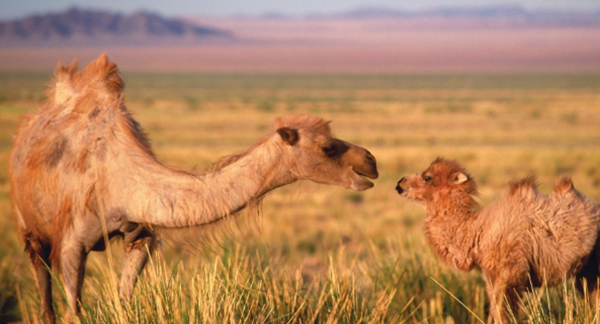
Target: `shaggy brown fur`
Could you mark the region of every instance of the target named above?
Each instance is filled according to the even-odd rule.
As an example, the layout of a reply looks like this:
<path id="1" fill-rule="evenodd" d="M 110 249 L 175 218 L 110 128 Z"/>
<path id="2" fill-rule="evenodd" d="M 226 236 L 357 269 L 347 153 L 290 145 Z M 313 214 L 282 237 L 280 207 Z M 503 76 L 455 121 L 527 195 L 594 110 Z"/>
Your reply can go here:
<path id="1" fill-rule="evenodd" d="M 518 299 L 526 289 L 543 285 L 555 285 L 575 275 L 580 289 L 584 278 L 591 296 L 597 294 L 596 283 L 600 268 L 598 262 L 598 243 L 600 224 L 600 208 L 598 204 L 579 193 L 568 178 L 563 178 L 550 195 L 544 195 L 537 191 L 535 177 L 531 176 L 516 182 L 511 182 L 506 196 L 482 209 L 472 197 L 477 193 L 475 181 L 456 161 L 437 159 L 424 172 L 401 178 L 396 188 L 399 194 L 421 204 L 426 208 L 425 233 L 430 246 L 442 260 L 463 271 L 469 271 L 474 268 L 480 269 L 486 282 L 487 293 L 490 300 L 490 315 L 487 322 L 509 323 L 507 310 L 503 305 L 504 297 L 513 312 L 518 313 Z"/>
<path id="2" fill-rule="evenodd" d="M 272 189 L 303 179 L 359 190 L 369 189 L 374 185 L 364 177 L 374 178 L 378 177 L 375 158 L 365 149 L 332 137 L 327 121 L 311 116 L 290 116 L 278 119 L 275 129 L 246 151 L 221 160 L 217 171 L 201 175 L 170 169 L 157 161 L 141 128 L 125 107 L 121 93 L 124 86 L 115 64 L 102 55 L 81 73 L 75 61 L 68 67 L 58 67 L 46 103 L 39 111 L 26 116 L 17 132 L 9 164 L 13 215 L 34 267 L 42 300 L 42 312 L 47 321 L 54 322 L 50 276 L 44 264 L 61 269 L 70 309 L 78 312 L 86 258 L 89 251 L 105 249 L 104 237 L 123 236 L 125 255 L 120 287 L 122 298 L 127 299 L 131 296 L 138 275 L 147 260 L 146 247 L 153 249 L 156 228 L 186 228 L 213 223 L 236 212 L 257 201 Z"/>

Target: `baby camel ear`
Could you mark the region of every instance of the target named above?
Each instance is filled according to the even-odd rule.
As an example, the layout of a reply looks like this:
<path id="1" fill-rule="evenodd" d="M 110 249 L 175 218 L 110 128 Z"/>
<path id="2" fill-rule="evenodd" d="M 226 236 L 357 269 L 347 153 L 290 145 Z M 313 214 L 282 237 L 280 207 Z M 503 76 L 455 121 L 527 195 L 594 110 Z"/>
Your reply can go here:
<path id="1" fill-rule="evenodd" d="M 461 184 L 467 181 L 468 179 L 469 181 L 468 176 L 461 172 L 457 172 L 451 175 L 451 181 L 455 184 Z"/>
<path id="2" fill-rule="evenodd" d="M 295 129 L 290 128 L 286 127 L 282 127 L 278 129 L 277 128 L 277 132 L 281 137 L 282 139 L 290 145 L 294 145 L 298 142 L 299 138 L 298 131 Z"/>

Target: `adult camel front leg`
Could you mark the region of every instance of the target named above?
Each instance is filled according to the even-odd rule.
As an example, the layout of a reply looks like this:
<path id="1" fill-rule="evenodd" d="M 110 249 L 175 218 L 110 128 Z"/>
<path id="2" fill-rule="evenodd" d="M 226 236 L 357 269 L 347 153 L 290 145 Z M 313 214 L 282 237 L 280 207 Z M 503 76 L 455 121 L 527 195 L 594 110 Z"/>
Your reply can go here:
<path id="1" fill-rule="evenodd" d="M 69 307 L 67 317 L 67 322 L 72 322 L 75 317 L 80 314 L 81 293 L 85 272 L 85 265 L 87 257 L 87 253 L 84 248 L 79 242 L 75 242 L 67 240 L 63 240 L 63 245 L 61 249 L 60 258 L 61 270 L 63 275 L 67 300 Z"/>
<path id="2" fill-rule="evenodd" d="M 128 301 L 131 299 L 137 280 L 147 261 L 150 254 L 154 249 L 156 244 L 156 239 L 153 233 L 138 225 L 132 232 L 125 233 L 124 240 L 125 257 L 124 258 L 120 284 L 120 298 L 124 301 Z"/>

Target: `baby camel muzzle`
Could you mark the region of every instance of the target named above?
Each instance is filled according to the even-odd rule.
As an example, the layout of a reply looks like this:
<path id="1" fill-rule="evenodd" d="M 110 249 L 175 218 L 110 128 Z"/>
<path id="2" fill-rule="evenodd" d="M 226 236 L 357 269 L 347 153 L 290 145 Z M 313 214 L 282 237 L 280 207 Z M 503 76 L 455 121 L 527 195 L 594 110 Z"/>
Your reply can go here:
<path id="1" fill-rule="evenodd" d="M 402 194 L 404 191 L 404 190 L 401 185 L 405 180 L 404 176 L 403 178 L 401 178 L 398 182 L 396 187 L 395 188 L 398 193 L 398 194 Z"/>

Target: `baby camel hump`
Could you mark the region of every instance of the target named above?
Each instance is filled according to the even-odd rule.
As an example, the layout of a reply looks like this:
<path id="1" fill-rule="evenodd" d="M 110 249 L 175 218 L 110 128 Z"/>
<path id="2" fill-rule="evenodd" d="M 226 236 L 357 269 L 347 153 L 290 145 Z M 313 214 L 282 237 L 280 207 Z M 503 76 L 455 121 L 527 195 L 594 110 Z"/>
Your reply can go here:
<path id="1" fill-rule="evenodd" d="M 574 187 L 570 178 L 562 178 L 551 194 L 545 195 L 538 192 L 535 183 L 535 178 L 529 177 L 515 183 L 511 183 L 509 191 L 511 200 L 517 199 L 524 212 L 519 217 L 529 218 L 527 223 L 531 252 L 529 259 L 531 270 L 532 280 L 538 284 L 558 284 L 567 276 L 575 275 L 585 264 L 598 239 L 598 234 L 600 222 L 600 209 L 597 203 L 581 194 Z"/>

